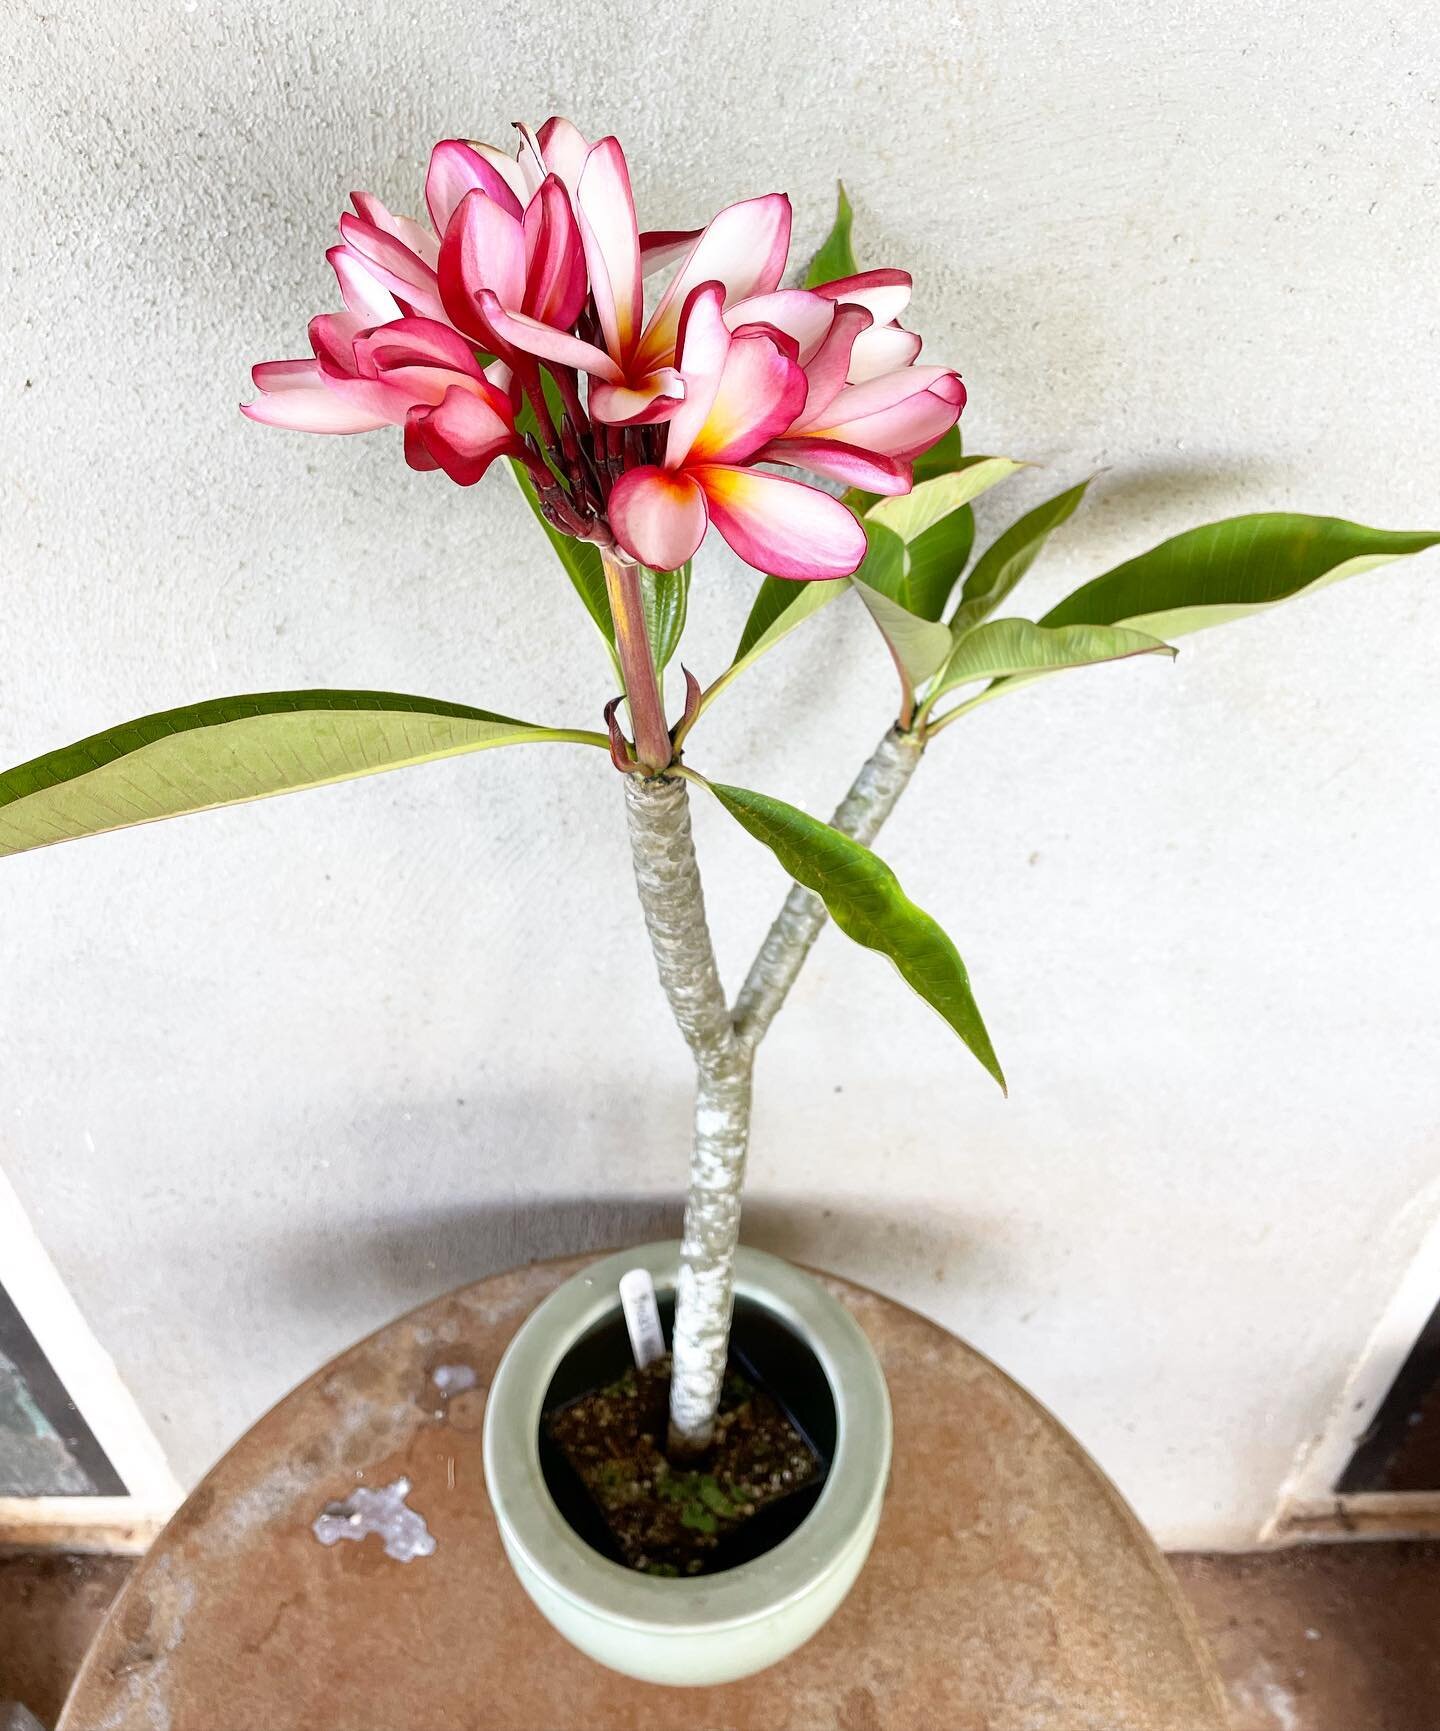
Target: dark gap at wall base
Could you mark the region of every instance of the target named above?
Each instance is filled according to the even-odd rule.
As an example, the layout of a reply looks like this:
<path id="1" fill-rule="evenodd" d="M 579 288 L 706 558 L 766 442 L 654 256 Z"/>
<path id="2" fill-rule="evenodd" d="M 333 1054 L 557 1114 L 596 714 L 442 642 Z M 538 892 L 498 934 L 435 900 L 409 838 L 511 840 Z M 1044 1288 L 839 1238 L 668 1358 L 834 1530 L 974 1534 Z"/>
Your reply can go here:
<path id="1" fill-rule="evenodd" d="M 1440 1308 L 1436 1306 L 1335 1488 L 1338 1494 L 1440 1491 Z"/>
<path id="2" fill-rule="evenodd" d="M 123 1482 L 83 1418 L 9 1296 L 0 1287 L 0 1497 L 96 1496 L 117 1497 L 128 1494 Z"/>

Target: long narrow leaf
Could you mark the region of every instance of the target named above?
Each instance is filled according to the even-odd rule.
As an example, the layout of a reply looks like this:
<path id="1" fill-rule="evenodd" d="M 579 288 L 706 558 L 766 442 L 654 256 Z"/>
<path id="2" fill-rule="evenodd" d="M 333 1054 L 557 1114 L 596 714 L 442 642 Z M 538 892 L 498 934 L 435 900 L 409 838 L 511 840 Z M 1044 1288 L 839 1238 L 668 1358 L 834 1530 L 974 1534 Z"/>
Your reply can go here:
<path id="1" fill-rule="evenodd" d="M 907 707 L 918 687 L 928 681 L 949 655 L 952 646 L 948 626 L 922 619 L 910 609 L 906 567 L 907 548 L 898 536 L 871 519 L 865 520 L 868 544 L 866 557 L 850 581 L 882 635 L 897 667 Z"/>
<path id="2" fill-rule="evenodd" d="M 885 498 L 869 508 L 866 520 L 877 522 L 900 536 L 903 541 L 912 542 L 949 513 L 970 502 L 982 493 L 1015 473 L 1024 464 L 1004 457 L 977 456 L 963 459 L 959 468 L 918 484 L 908 494 Z"/>
<path id="3" fill-rule="evenodd" d="M 0 857 L 84 836 L 331 783 L 483 749 L 527 742 L 565 741 L 607 747 L 601 734 L 546 728 L 459 704 L 391 693 L 322 690 L 266 693 L 212 700 L 148 716 L 78 741 L 0 774 Z"/>
<path id="4" fill-rule="evenodd" d="M 951 621 L 952 631 L 958 640 L 1003 602 L 1031 568 L 1050 535 L 1074 513 L 1091 481 L 1086 480 L 1023 515 L 1000 535 L 976 563 L 962 590 L 961 603 Z"/>
<path id="5" fill-rule="evenodd" d="M 668 572 L 657 572 L 642 568 L 640 581 L 642 604 L 656 666 L 662 673 L 675 654 L 685 627 L 691 578 L 691 562 L 687 561 L 680 569 Z"/>
<path id="6" fill-rule="evenodd" d="M 1042 675 L 1071 668 L 1149 654 L 1177 655 L 1175 648 L 1133 628 L 1078 626 L 1046 628 L 1016 617 L 986 622 L 966 634 L 953 650 L 927 701 L 927 705 L 951 690 L 965 684 L 983 680 Z"/>
<path id="7" fill-rule="evenodd" d="M 714 795 L 749 833 L 769 848 L 790 877 L 820 896 L 838 927 L 856 942 L 887 956 L 910 986 L 948 1023 L 1004 1090 L 1004 1077 L 970 987 L 966 968 L 953 943 L 934 919 L 908 899 L 890 867 L 862 845 L 792 806 L 771 797 L 732 786 L 711 784 Z"/>
<path id="8" fill-rule="evenodd" d="M 860 580 L 858 576 L 851 581 L 885 640 L 908 689 L 912 693 L 929 681 L 945 662 L 953 647 L 949 628 L 943 624 L 922 619 L 907 610 L 881 591 Z"/>
<path id="9" fill-rule="evenodd" d="M 1334 518 L 1288 513 L 1261 513 L 1228 519 L 1184 532 L 1084 585 L 1044 615 L 1041 625 L 1126 624 L 1165 639 L 1241 619 L 1275 604 L 1439 544 L 1440 533 L 1385 531 Z"/>
<path id="10" fill-rule="evenodd" d="M 975 519 L 972 507 L 966 503 L 950 513 L 906 545 L 905 585 L 908 609 L 922 618 L 935 621 L 940 619 L 970 556 L 975 536 Z"/>

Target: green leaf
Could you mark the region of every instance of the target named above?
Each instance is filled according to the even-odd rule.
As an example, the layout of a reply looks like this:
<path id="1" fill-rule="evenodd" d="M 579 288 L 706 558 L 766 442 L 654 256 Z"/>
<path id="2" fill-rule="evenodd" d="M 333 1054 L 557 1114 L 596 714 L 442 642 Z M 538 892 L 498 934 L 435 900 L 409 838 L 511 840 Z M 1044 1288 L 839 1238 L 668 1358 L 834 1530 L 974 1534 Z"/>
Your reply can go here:
<path id="1" fill-rule="evenodd" d="M 971 990 L 964 964 L 950 939 L 933 919 L 908 899 L 891 869 L 864 846 L 788 804 L 765 795 L 730 786 L 711 783 L 713 793 L 742 826 L 772 851 L 789 876 L 821 897 L 836 925 L 857 943 L 888 956 L 908 984 L 946 1020 L 1003 1089 L 1005 1080 Z"/>
<path id="2" fill-rule="evenodd" d="M 944 516 L 908 544 L 871 514 L 863 519 L 869 544 L 866 560 L 855 575 L 922 620 L 938 620 L 973 543 L 974 519 L 970 506 L 964 505 Z"/>
<path id="3" fill-rule="evenodd" d="M 914 460 L 912 467 L 912 478 L 915 485 L 959 468 L 963 460 L 962 438 L 958 421 L 936 443 Z"/>
<path id="4" fill-rule="evenodd" d="M 906 546 L 906 581 L 910 610 L 925 619 L 937 620 L 941 617 L 972 550 L 975 532 L 974 512 L 969 505 L 963 505 L 948 514 Z"/>
<path id="5" fill-rule="evenodd" d="M 904 569 L 904 593 L 892 596 L 921 618 L 938 621 L 974 546 L 974 513 L 968 505 L 959 505 L 905 544 Z M 917 486 L 963 467 L 964 462 L 958 425 L 913 463 L 913 484 Z M 853 489 L 845 495 L 845 501 L 864 518 L 881 500 L 881 496 Z"/>
<path id="6" fill-rule="evenodd" d="M 857 268 L 851 244 L 853 211 L 842 182 L 838 184 L 837 214 L 832 229 L 812 259 L 803 285 L 810 290 L 818 285 L 856 274 Z"/>
<path id="7" fill-rule="evenodd" d="M 701 701 L 702 711 L 737 677 L 793 630 L 846 590 L 851 583 L 848 578 L 807 582 L 766 577 L 760 587 L 743 630 L 731 665 L 705 692 Z"/>
<path id="8" fill-rule="evenodd" d="M 1044 615 L 1041 625 L 1125 624 L 1166 639 L 1236 620 L 1382 564 L 1414 554 L 1440 543 L 1440 533 L 1385 531 L 1334 518 L 1288 513 L 1261 513 L 1228 519 L 1184 532 L 1084 585 Z"/>
<path id="9" fill-rule="evenodd" d="M 850 580 L 882 633 L 906 685 L 911 692 L 926 682 L 942 665 L 952 649 L 949 627 L 920 618 L 906 605 L 909 592 L 905 571 L 906 549 L 899 537 L 873 521 L 867 523 L 869 547 L 865 561 Z"/>
<path id="10" fill-rule="evenodd" d="M 948 473 L 960 467 L 963 459 L 961 434 L 957 423 L 934 445 L 915 459 L 912 465 L 912 486 L 942 474 Z M 844 502 L 857 512 L 862 515 L 881 499 L 881 495 L 853 487 L 844 494 Z"/>
<path id="11" fill-rule="evenodd" d="M 866 512 L 867 521 L 876 522 L 900 536 L 903 541 L 912 542 L 942 518 L 1016 472 L 1024 464 L 1007 458 L 977 456 L 963 459 L 959 468 L 918 484 L 909 494 L 881 499 Z"/>
<path id="12" fill-rule="evenodd" d="M 691 561 L 675 571 L 660 573 L 642 567 L 640 575 L 641 599 L 657 671 L 663 672 L 675 653 L 685 626 L 691 577 Z"/>
<path id="13" fill-rule="evenodd" d="M 863 524 L 867 539 L 867 554 L 850 581 L 860 581 L 882 594 L 898 601 L 904 588 L 905 566 L 905 545 L 898 536 L 878 523 L 867 519 Z"/>
<path id="14" fill-rule="evenodd" d="M 950 623 L 957 639 L 991 613 L 1014 589 L 1034 563 L 1050 534 L 1074 513 L 1090 483 L 1088 479 L 1026 513 L 1002 533 L 978 560 L 962 590 L 961 603 Z"/>
<path id="15" fill-rule="evenodd" d="M 986 622 L 968 632 L 955 646 L 926 705 L 950 690 L 970 682 L 1022 675 L 1037 676 L 1069 668 L 1149 654 L 1177 655 L 1175 648 L 1134 629 L 1082 625 L 1047 628 L 1016 617 Z"/>
<path id="16" fill-rule="evenodd" d="M 928 682 L 944 663 L 953 646 L 948 626 L 918 618 L 883 594 L 858 580 L 852 579 L 855 588 L 885 639 L 900 673 L 912 693 Z"/>
<path id="17" fill-rule="evenodd" d="M 0 774 L 0 856 L 155 820 L 326 784 L 478 750 L 524 742 L 565 741 L 607 747 L 601 734 L 545 728 L 463 705 L 391 693 L 321 690 L 266 693 L 212 700 L 151 715 L 81 740 Z"/>

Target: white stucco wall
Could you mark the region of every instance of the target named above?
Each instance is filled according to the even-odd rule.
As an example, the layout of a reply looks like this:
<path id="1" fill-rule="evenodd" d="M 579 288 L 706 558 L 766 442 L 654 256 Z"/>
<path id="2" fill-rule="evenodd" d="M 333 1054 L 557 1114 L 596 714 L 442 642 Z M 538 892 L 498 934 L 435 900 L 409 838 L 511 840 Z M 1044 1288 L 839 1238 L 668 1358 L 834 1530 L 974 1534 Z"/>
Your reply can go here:
<path id="1" fill-rule="evenodd" d="M 324 683 L 422 692 L 590 726 L 609 689 L 591 630 L 503 478 L 466 493 L 403 467 L 396 435 L 328 441 L 255 428 L 235 414 L 251 360 L 302 352 L 305 318 L 332 303 L 322 252 L 352 184 L 416 210 L 427 144 L 559 110 L 627 141 L 644 210 L 658 224 L 693 222 L 734 196 L 786 187 L 803 254 L 825 228 L 837 171 L 853 191 L 862 257 L 914 268 L 919 326 L 968 379 L 968 443 L 1047 463 L 1008 490 L 1006 514 L 1101 465 L 1109 472 L 1027 592 L 1037 609 L 1116 559 L 1194 521 L 1275 505 L 1418 528 L 1438 519 L 1440 14 L 1425 6 L 878 3 L 426 5 L 2 2 L 5 341 L 0 346 L 0 762 L 196 696 Z M 1168 1543 L 1242 1543 L 1254 1535 L 1440 1204 L 1440 920 L 1435 893 L 1440 748 L 1440 561 L 1434 554 L 1185 647 L 1178 663 L 1093 670 L 985 709 L 941 739 L 881 848 L 963 950 L 1013 1084 L 1010 1103 L 877 959 L 828 934 L 763 1058 L 751 1186 L 751 1239 L 871 1282 L 964 1332 L 1054 1406 Z M 479 757 L 17 858 L 0 867 L 0 1163 L 186 1480 L 317 1360 L 417 1299 L 525 1258 L 622 1240 L 671 1221 L 685 1158 L 687 1061 L 658 997 L 626 869 L 619 790 L 603 758 L 550 748 Z M 886 720 L 890 677 L 868 623 L 846 603 L 758 670 L 693 742 L 697 765 L 825 812 Z M 778 870 L 720 813 L 697 819 L 723 963 L 737 976 L 783 889 Z M 685 659 L 713 677 L 746 612 L 753 581 L 722 549 L 706 551 Z"/>

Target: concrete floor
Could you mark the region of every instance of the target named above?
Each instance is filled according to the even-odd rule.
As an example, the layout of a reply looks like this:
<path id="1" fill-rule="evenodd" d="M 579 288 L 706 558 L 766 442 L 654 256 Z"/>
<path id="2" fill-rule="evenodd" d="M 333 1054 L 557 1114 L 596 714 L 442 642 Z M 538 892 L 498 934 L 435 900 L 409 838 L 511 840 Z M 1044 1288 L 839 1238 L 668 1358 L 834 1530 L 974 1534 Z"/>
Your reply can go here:
<path id="1" fill-rule="evenodd" d="M 1436 1731 L 1440 1724 L 1440 1545 L 1349 1544 L 1244 1556 L 1181 1556 L 1171 1559 L 1228 1684 L 1236 1731 Z M 123 1558 L 0 1556 L 0 1702 L 17 1698 L 53 1726 L 74 1669 L 130 1566 Z"/>

